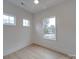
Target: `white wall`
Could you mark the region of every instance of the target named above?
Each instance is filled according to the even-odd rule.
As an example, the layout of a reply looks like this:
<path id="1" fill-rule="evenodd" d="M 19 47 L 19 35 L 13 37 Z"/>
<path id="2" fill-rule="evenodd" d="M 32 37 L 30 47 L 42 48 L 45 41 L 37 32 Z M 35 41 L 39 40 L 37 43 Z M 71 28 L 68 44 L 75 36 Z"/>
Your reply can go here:
<path id="1" fill-rule="evenodd" d="M 9 3 L 8 1 L 4 1 L 3 7 L 4 11 L 3 9 L 4 13 L 5 13 L 15 16 L 16 16 L 16 26 L 12 26 L 8 25 L 10 26 L 4 25 L 3 28 L 3 35 L 4 39 L 3 40 L 4 44 L 3 48 L 4 46 L 4 53 L 3 51 L 4 56 L 16 51 L 32 43 L 31 42 L 30 40 L 31 38 L 31 27 L 29 28 L 24 28 L 22 25 L 22 19 L 25 18 L 29 20 L 30 20 L 31 23 L 32 18 L 32 14 L 28 12 L 23 9 L 21 9 L 21 8 Z"/>
<path id="2" fill-rule="evenodd" d="M 75 28 L 75 0 L 71 0 L 68 2 L 66 2 L 62 4 L 56 6 L 52 8 L 48 8 L 48 9 L 41 12 L 35 13 L 37 14 L 32 14 L 27 11 L 26 12 L 23 8 L 22 10 L 21 8 L 9 3 L 6 1 L 5 0 L 3 5 L 4 9 L 4 13 L 6 13 L 16 16 L 16 26 L 8 26 L 4 25 L 4 33 L 3 31 L 4 41 L 3 39 L 4 43 L 4 55 L 6 55 L 11 53 L 24 47 L 32 43 L 37 43 L 37 44 L 45 46 L 49 48 L 54 49 L 58 51 L 63 52 L 70 55 L 75 55 L 75 47 L 76 43 L 75 40 L 76 42 L 75 35 L 76 35 L 75 32 L 76 31 Z M 54 40 L 47 40 L 43 39 L 43 33 L 42 26 L 42 22 L 44 18 L 50 17 L 51 16 L 56 16 L 57 33 L 57 37 L 56 41 Z M 22 19 L 25 18 L 30 20 L 32 25 L 31 24 L 31 28 L 26 28 L 22 27 Z M 32 36 L 31 34 L 32 32 Z"/>
<path id="3" fill-rule="evenodd" d="M 76 45 L 76 35 L 75 24 L 76 20 L 75 16 L 76 18 L 75 13 L 75 8 L 76 10 L 75 4 L 75 0 L 72 0 L 65 2 L 50 9 L 50 8 L 46 10 L 35 14 L 34 16 L 34 20 L 33 23 L 34 21 L 34 26 L 33 31 L 34 29 L 33 33 L 33 37 L 32 35 L 33 39 L 32 41 L 37 44 L 42 45 L 49 48 L 54 49 L 61 52 L 71 55 L 75 55 Z M 44 18 L 51 17 L 52 16 L 56 16 L 56 23 L 57 29 L 56 27 L 57 31 L 56 29 L 57 35 L 56 41 L 54 40 L 49 40 L 43 39 L 43 34 L 42 25 L 43 27 L 42 23 Z"/>

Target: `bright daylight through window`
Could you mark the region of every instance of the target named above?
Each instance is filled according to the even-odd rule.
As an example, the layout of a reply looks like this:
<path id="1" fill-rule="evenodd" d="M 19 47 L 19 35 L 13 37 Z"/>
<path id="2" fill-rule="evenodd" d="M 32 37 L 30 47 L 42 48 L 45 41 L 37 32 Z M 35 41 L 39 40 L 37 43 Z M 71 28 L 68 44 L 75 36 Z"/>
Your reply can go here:
<path id="1" fill-rule="evenodd" d="M 47 39 L 56 40 L 56 18 L 54 17 L 52 18 L 48 18 L 44 20 L 44 39 Z"/>
<path id="2" fill-rule="evenodd" d="M 15 25 L 15 20 L 14 16 L 3 15 L 3 24 L 6 25 Z"/>
<path id="3" fill-rule="evenodd" d="M 23 26 L 25 27 L 29 27 L 30 25 L 30 21 L 26 19 L 23 19 Z"/>

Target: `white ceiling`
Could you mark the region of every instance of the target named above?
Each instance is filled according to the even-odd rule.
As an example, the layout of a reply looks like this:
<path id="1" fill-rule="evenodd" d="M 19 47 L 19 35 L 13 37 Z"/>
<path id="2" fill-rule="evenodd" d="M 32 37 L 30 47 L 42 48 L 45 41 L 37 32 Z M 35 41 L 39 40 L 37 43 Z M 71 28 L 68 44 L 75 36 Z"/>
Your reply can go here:
<path id="1" fill-rule="evenodd" d="M 33 13 L 35 13 L 42 10 L 49 8 L 49 7 L 54 6 L 65 1 L 68 1 L 66 0 L 39 0 L 40 3 L 37 5 L 36 5 L 32 2 L 35 0 L 6 0 L 12 3 L 25 9 Z M 24 1 L 24 5 L 21 5 L 21 2 Z"/>

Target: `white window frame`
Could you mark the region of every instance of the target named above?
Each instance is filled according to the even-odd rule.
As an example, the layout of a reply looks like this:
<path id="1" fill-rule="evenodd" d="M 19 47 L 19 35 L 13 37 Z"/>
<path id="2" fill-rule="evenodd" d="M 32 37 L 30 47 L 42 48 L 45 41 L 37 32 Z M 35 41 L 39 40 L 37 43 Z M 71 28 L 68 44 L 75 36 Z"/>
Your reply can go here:
<path id="1" fill-rule="evenodd" d="M 47 37 L 45 36 L 44 28 L 45 28 L 45 20 L 51 19 L 50 18 L 55 18 L 55 29 L 56 29 L 56 17 L 54 16 L 53 17 L 48 17 L 43 20 L 43 31 L 44 33 L 43 33 L 43 37 L 44 39 L 48 39 L 48 40 L 56 40 L 56 32 L 55 32 L 55 38 L 48 38 L 48 36 Z M 56 31 L 56 30 L 55 30 Z M 51 36 L 51 35 L 50 35 Z"/>
<path id="2" fill-rule="evenodd" d="M 24 18 L 23 21 L 22 25 L 24 26 L 22 27 L 30 27 L 30 20 Z M 25 20 L 26 23 L 24 23 Z M 26 24 L 27 23 L 29 24 Z"/>
<path id="3" fill-rule="evenodd" d="M 10 19 L 8 19 L 9 23 L 4 23 L 4 17 L 3 19 L 3 25 L 16 25 L 16 17 L 12 15 L 8 14 L 3 14 L 3 17 L 4 15 L 10 17 L 14 17 L 14 23 L 12 23 L 14 24 L 10 23 Z"/>

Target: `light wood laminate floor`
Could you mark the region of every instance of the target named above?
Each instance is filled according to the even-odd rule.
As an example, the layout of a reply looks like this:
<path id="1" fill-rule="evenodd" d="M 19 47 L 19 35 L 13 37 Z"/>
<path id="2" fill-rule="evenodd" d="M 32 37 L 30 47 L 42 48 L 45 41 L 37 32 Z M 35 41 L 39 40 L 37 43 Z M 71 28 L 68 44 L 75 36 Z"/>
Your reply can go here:
<path id="1" fill-rule="evenodd" d="M 24 48 L 16 52 L 4 57 L 3 59 L 72 59 L 69 57 L 64 55 L 50 50 L 40 46 L 36 45 L 31 45 L 29 46 Z"/>

